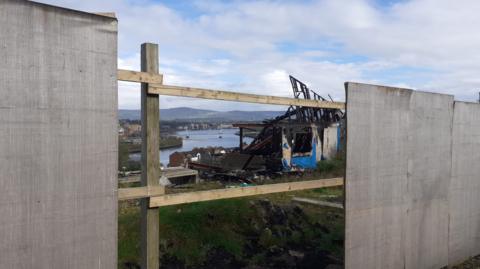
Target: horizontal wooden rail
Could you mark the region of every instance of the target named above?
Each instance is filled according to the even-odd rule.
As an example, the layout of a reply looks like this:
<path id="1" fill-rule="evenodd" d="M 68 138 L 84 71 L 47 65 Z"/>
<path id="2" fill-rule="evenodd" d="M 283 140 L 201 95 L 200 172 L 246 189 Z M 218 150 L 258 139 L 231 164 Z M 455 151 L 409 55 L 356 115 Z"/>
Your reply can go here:
<path id="1" fill-rule="evenodd" d="M 163 75 L 159 74 L 152 73 L 142 72 L 127 70 L 118 69 L 117 72 L 117 80 L 144 83 L 152 83 L 157 84 L 162 83 Z"/>
<path id="2" fill-rule="evenodd" d="M 165 194 L 164 193 L 164 187 L 162 186 L 142 186 L 144 187 L 124 188 L 119 188 L 118 191 L 118 201 L 125 200 L 144 198 L 161 195 Z"/>
<path id="3" fill-rule="evenodd" d="M 150 207 L 157 207 L 180 204 L 197 202 L 214 200 L 258 195 L 274 193 L 294 191 L 327 187 L 342 186 L 344 179 L 342 178 L 332 178 L 330 179 L 321 179 L 317 180 L 293 182 L 261 185 L 256 186 L 221 189 L 205 191 L 200 191 L 187 193 L 171 194 L 152 197 L 150 199 Z"/>
<path id="4" fill-rule="evenodd" d="M 314 100 L 298 99 L 283 97 L 249 94 L 235 92 L 214 90 L 197 88 L 176 86 L 154 84 L 149 86 L 149 93 L 154 94 L 174 96 L 179 96 L 196 98 L 209 99 L 240 102 L 257 103 L 275 105 L 289 105 L 307 107 L 341 109 L 345 109 L 345 104 L 342 102 L 334 102 Z"/>
<path id="5" fill-rule="evenodd" d="M 197 88 L 166 85 L 161 85 L 162 81 L 163 75 L 159 74 L 118 69 L 117 79 L 121 81 L 126 81 L 144 83 L 150 83 L 149 93 L 154 94 L 198 98 L 218 100 L 254 103 L 277 105 L 297 106 L 321 108 L 341 109 L 345 109 L 345 103 L 341 102 L 334 102 L 314 100 L 298 99 L 284 97 L 249 94 L 227 91 Z"/>

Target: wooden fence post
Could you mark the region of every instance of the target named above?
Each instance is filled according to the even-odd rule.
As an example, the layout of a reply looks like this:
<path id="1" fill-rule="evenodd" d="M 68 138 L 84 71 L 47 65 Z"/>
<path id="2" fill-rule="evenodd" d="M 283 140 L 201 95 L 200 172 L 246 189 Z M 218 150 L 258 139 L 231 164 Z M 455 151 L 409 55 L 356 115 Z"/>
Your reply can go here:
<path id="1" fill-rule="evenodd" d="M 159 160 L 159 95 L 152 94 L 148 94 L 149 83 L 141 83 L 141 113 L 142 135 L 142 156 L 141 160 L 142 164 L 141 186 L 154 186 L 159 185 L 159 175 L 160 171 Z M 149 198 L 145 198 L 141 200 L 141 267 L 144 269 L 159 269 L 159 213 L 158 208 L 149 208 Z M 141 71 L 151 73 L 157 74 L 159 69 L 158 44 L 145 43 L 141 45 Z"/>

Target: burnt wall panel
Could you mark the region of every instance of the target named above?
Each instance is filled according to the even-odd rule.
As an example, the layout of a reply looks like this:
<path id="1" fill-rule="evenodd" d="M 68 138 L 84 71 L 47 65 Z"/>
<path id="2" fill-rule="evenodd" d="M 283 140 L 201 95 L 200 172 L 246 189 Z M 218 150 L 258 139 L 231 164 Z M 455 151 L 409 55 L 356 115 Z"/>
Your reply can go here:
<path id="1" fill-rule="evenodd" d="M 348 83 L 346 87 L 347 93 L 347 162 L 345 188 L 346 196 L 346 238 L 345 242 L 346 268 L 439 268 L 448 265 L 448 192 L 451 170 L 451 136 L 453 109 L 453 96 L 418 92 L 412 90 L 353 83 Z"/>
<path id="2" fill-rule="evenodd" d="M 0 268 L 116 268 L 117 212 L 116 179 L 117 157 L 117 112 L 116 65 L 117 23 L 114 19 L 25 1 L 1 0 L 0 5 L 0 211 Z"/>

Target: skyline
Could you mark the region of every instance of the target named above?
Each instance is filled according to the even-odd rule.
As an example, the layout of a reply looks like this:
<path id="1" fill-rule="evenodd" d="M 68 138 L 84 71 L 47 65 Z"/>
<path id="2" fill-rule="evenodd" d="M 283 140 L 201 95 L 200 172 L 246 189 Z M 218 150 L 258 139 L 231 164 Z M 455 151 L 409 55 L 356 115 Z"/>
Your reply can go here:
<path id="1" fill-rule="evenodd" d="M 110 0 L 105 1 L 42 0 L 41 2 L 91 12 L 115 12 L 119 22 L 118 67 L 126 69 L 139 70 L 140 44 L 144 42 L 159 43 L 160 68 L 165 84 L 200 87 L 288 97 L 292 96 L 288 74 L 293 75 L 322 95 L 330 94 L 337 101 L 344 101 L 343 82 L 350 81 L 395 86 L 455 95 L 456 100 L 477 101 L 480 88 L 480 55 L 476 52 L 480 44 L 480 37 L 474 35 L 480 22 L 475 10 L 480 10 L 480 1 L 435 1 L 431 0 L 413 1 L 197 1 L 188 2 L 143 0 L 139 1 Z M 205 108 L 222 111 L 233 110 L 283 110 L 280 107 L 162 96 L 160 108 L 184 107 Z M 139 84 L 119 82 L 119 109 L 139 109 L 140 98 Z"/>

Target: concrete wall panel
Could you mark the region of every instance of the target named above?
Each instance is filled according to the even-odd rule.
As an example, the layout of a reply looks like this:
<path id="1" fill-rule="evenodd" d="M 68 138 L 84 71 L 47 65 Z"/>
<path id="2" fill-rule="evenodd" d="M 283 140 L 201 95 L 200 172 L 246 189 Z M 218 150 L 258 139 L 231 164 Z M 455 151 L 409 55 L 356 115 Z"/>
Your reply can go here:
<path id="1" fill-rule="evenodd" d="M 450 225 L 449 242 L 449 263 L 453 265 L 480 253 L 480 104 L 459 102 L 455 102 L 453 125 L 452 155 L 452 179 L 450 184 L 449 203 L 449 221 Z"/>
<path id="2" fill-rule="evenodd" d="M 346 260 L 346 268 L 439 268 L 448 264 L 448 188 L 450 180 L 451 149 L 450 145 L 453 109 L 453 96 L 418 92 L 410 90 L 353 83 L 348 83 L 346 87 L 347 91 L 347 142 L 346 197 L 346 240 L 345 244 Z"/>
<path id="3" fill-rule="evenodd" d="M 453 96 L 413 91 L 410 103 L 409 128 L 408 126 L 409 140 L 404 146 L 409 148 L 407 176 L 407 190 L 403 195 L 406 208 L 405 256 L 406 268 L 440 268 L 448 264 L 448 192 L 451 170 L 451 137 L 453 110 Z"/>
<path id="4" fill-rule="evenodd" d="M 346 198 L 346 221 L 345 264 L 346 268 L 404 268 L 404 216 L 406 209 L 403 200 L 403 195 L 407 190 L 408 148 L 404 146 L 408 143 L 409 109 L 412 92 L 407 90 L 348 83 L 347 89 L 347 165 L 345 186 Z"/>
<path id="5" fill-rule="evenodd" d="M 0 268 L 116 268 L 117 212 L 116 179 L 117 157 L 117 96 L 116 65 L 117 23 L 115 19 L 18 0 L 1 0 L 0 5 L 0 211 Z"/>

